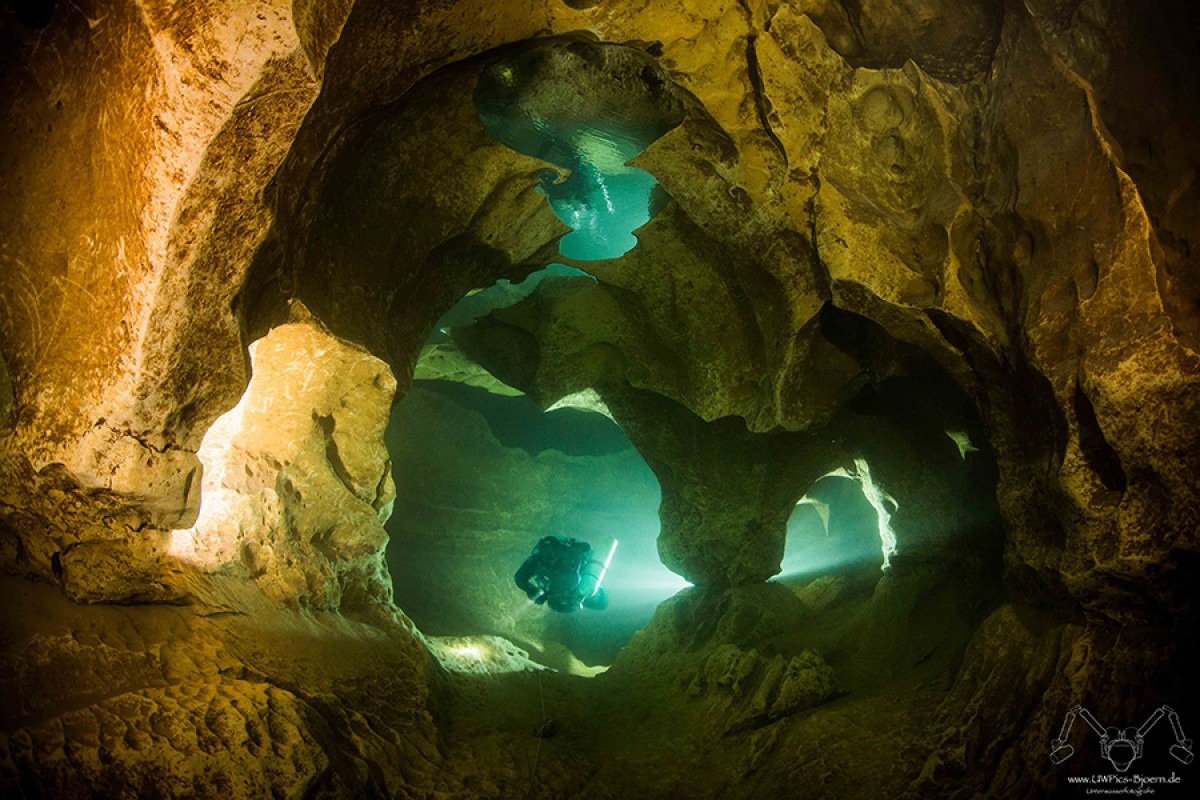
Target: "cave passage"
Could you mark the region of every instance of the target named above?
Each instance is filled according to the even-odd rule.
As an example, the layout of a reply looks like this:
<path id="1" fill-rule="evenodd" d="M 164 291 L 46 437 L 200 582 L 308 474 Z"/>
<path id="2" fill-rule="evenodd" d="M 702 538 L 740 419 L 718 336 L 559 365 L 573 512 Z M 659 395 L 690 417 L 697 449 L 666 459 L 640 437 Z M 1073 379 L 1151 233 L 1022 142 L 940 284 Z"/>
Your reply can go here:
<path id="1" fill-rule="evenodd" d="M 598 260 L 618 258 L 638 244 L 633 232 L 648 222 L 670 199 L 653 175 L 628 163 L 677 123 L 654 114 L 621 108 L 599 108 L 590 112 L 576 104 L 546 103 L 546 99 L 561 100 L 564 91 L 553 84 L 570 78 L 564 69 L 550 75 L 532 62 L 537 53 L 502 59 L 483 70 L 474 98 L 480 119 L 489 136 L 518 152 L 541 159 L 570 172 L 565 178 L 552 168 L 538 171 L 539 191 L 546 195 L 555 215 L 573 230 L 559 241 L 561 255 L 574 260 Z"/>
<path id="2" fill-rule="evenodd" d="M 657 480 L 617 425 L 601 414 L 569 407 L 542 412 L 526 397 L 501 395 L 451 381 L 419 380 L 394 410 L 387 438 L 397 487 L 396 510 L 386 526 L 391 535 L 388 557 L 397 602 L 424 633 L 440 636 L 503 635 L 551 666 L 569 668 L 573 658 L 587 665 L 609 665 L 620 648 L 649 621 L 659 603 L 689 584 L 662 565 L 657 554 L 659 490 Z M 614 538 L 621 542 L 604 582 L 609 602 L 605 610 L 560 614 L 532 604 L 513 583 L 513 575 L 539 538 L 548 534 L 586 540 L 602 557 Z"/>
<path id="3" fill-rule="evenodd" d="M 502 636 L 547 665 L 585 675 L 611 663 L 619 650 L 650 620 L 659 603 L 691 584 L 663 566 L 657 551 L 661 494 L 656 477 L 599 399 L 581 391 L 543 410 L 521 392 L 500 382 L 456 347 L 453 330 L 520 301 L 544 281 L 590 279 L 586 272 L 554 263 L 516 283 L 507 280 L 470 292 L 438 320 L 417 363 L 413 388 L 393 409 L 386 437 L 397 494 L 394 513 L 386 524 L 389 533 L 388 560 L 396 601 L 425 634 L 449 637 Z M 586 540 L 602 558 L 615 538 L 620 544 L 603 582 L 609 605 L 602 611 L 583 609 L 567 615 L 533 605 L 515 585 L 512 577 L 539 538 L 550 535 Z"/>
<path id="4" fill-rule="evenodd" d="M 1200 535 L 1200 0 L 609 1 L 72 2 L 9 0 L 0 14 L 0 510 L 0 797 L 463 798 L 698 800 L 1069 797 L 1109 792 L 1195 798 L 1200 659 L 1196 621 Z M 579 547 L 534 588 L 513 580 L 542 538 L 583 540 L 606 571 L 604 609 L 577 608 L 601 580 Z"/>
<path id="5" fill-rule="evenodd" d="M 552 263 L 546 267 L 531 273 L 522 280 L 515 282 L 502 278 L 491 286 L 470 292 L 457 303 L 439 319 L 431 336 L 431 341 L 442 341 L 450 328 L 466 326 L 495 309 L 510 306 L 533 293 L 546 278 L 579 276 L 592 277 L 581 269 L 558 263 Z"/>
<path id="6" fill-rule="evenodd" d="M 785 554 L 777 581 L 789 582 L 847 569 L 869 566 L 876 574 L 884 562 L 879 533 L 879 516 L 856 479 L 834 473 L 817 481 L 797 504 L 788 521 Z"/>

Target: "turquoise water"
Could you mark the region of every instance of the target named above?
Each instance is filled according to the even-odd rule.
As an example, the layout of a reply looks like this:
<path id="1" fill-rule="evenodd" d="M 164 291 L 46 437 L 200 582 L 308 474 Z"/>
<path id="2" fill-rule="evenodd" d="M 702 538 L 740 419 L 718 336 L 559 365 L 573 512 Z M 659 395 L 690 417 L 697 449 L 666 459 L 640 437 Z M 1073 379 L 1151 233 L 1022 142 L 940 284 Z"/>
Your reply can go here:
<path id="1" fill-rule="evenodd" d="M 485 70 L 476 93 L 476 108 L 487 134 L 515 151 L 552 163 L 568 174 L 548 169 L 539 173 L 539 191 L 546 195 L 555 215 L 573 230 L 560 240 L 560 254 L 574 260 L 596 260 L 617 258 L 637 246 L 635 232 L 667 204 L 669 197 L 652 174 L 628 164 L 667 130 L 661 123 L 628 119 L 611 112 L 586 120 L 572 118 L 572 108 L 558 108 L 540 101 L 527 102 L 521 87 L 515 85 L 514 69 L 502 62 Z"/>
<path id="2" fill-rule="evenodd" d="M 530 295 L 546 278 L 565 277 L 588 277 L 596 280 L 585 271 L 559 263 L 552 263 L 542 269 L 529 274 L 524 280 L 514 283 L 506 279 L 501 279 L 491 286 L 469 293 L 439 319 L 434 328 L 434 341 L 442 340 L 446 331 L 450 328 L 468 325 L 497 309 L 514 305 Z M 444 334 L 440 339 L 438 333 Z"/>

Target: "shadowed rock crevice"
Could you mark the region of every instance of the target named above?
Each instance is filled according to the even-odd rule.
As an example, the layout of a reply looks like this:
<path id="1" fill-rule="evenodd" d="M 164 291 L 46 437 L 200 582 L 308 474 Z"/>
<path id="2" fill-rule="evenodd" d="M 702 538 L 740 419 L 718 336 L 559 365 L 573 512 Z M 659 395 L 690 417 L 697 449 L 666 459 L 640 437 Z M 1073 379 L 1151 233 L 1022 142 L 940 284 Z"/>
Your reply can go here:
<path id="1" fill-rule="evenodd" d="M 941 0 L 906 0 L 900 3 L 889 3 L 876 0 L 834 0 L 815 5 L 813 16 L 840 54 L 856 66 L 875 68 L 902 66 L 905 60 L 912 59 L 928 74 L 941 80 L 957 83 L 977 78 L 989 68 L 998 42 L 1004 17 L 1004 0 L 974 0 L 958 3 Z"/>
<path id="2" fill-rule="evenodd" d="M 1118 455 L 1105 438 L 1096 418 L 1095 411 L 1082 388 L 1077 385 L 1073 397 L 1073 408 L 1080 431 L 1080 445 L 1084 456 L 1108 491 L 1120 493 L 1127 488 L 1128 482 Z"/>

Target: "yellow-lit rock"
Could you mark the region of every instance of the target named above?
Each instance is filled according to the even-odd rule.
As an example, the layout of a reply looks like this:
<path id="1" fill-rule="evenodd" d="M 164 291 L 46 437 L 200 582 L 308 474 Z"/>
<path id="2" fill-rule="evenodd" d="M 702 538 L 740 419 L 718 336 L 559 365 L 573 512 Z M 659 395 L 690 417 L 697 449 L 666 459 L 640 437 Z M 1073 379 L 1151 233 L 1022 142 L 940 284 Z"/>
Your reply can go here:
<path id="1" fill-rule="evenodd" d="M 1200 87 L 1193 3 L 1122 0 L 796 0 L 317 2 L 218 0 L 194 5 L 117 0 L 53 4 L 47 28 L 32 29 L 6 4 L 0 22 L 0 565 L 7 593 L 0 790 L 37 795 L 760 796 L 819 795 L 1047 795 L 1062 777 L 1045 752 L 1065 707 L 1105 701 L 1115 725 L 1139 723 L 1150 706 L 1196 703 L 1192 674 L 1200 494 L 1200 268 Z M 759 613 L 676 603 L 593 689 L 522 670 L 470 686 L 425 676 L 427 653 L 393 605 L 381 555 L 390 490 L 381 435 L 393 393 L 406 391 L 430 326 L 461 296 L 503 277 L 515 281 L 555 259 L 562 227 L 535 189 L 541 163 L 487 139 L 471 101 L 477 75 L 507 47 L 628 48 L 649 67 L 618 76 L 673 93 L 685 118 L 637 159 L 674 199 L 624 259 L 592 265 L 597 284 L 544 290 L 457 337 L 497 378 L 547 404 L 584 389 L 599 391 L 663 481 L 663 558 L 721 598 L 752 591 L 778 564 L 786 515 L 812 479 L 862 457 L 896 503 L 896 572 L 814 618 L 789 607 L 777 616 L 817 637 L 753 659 L 722 650 L 769 689 L 726 738 L 728 703 L 688 708 L 676 668 L 703 669 L 693 643 L 758 653 Z M 816 649 L 838 680 L 887 658 L 887 678 L 835 703 L 800 709 L 831 694 L 804 650 Z M 961 451 L 943 434 L 969 430 L 976 452 Z M 836 637 L 866 630 L 873 646 Z M 316 319 L 293 320 L 295 299 Z M 480 377 L 451 365 L 441 377 Z"/>
<path id="2" fill-rule="evenodd" d="M 238 405 L 214 423 L 197 453 L 205 466 L 200 515 L 195 527 L 173 531 L 168 554 L 203 571 L 254 580 L 269 598 L 288 605 L 308 608 L 371 611 L 388 602 L 392 590 L 383 561 L 384 527 L 395 493 L 383 433 L 396 384 L 388 367 L 376 358 L 335 338 L 313 323 L 292 323 L 278 327 L 250 347 L 253 377 Z"/>

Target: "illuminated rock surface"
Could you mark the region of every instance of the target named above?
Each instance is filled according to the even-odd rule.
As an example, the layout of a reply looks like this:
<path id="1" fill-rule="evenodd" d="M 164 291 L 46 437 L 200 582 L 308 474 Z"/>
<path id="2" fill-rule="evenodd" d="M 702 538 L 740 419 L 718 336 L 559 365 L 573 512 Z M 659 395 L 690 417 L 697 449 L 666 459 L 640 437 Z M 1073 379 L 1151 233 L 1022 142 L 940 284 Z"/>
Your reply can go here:
<path id="1" fill-rule="evenodd" d="M 587 0 L 290 3 L 238 0 L 174 7 L 126 1 L 55 4 L 44 28 L 0 9 L 0 559 L 4 597 L 0 790 L 30 796 L 793 797 L 1038 796 L 1106 767 L 1092 741 L 1058 767 L 1047 756 L 1066 709 L 1081 702 L 1113 726 L 1137 724 L 1162 703 L 1196 719 L 1195 599 L 1200 472 L 1199 74 L 1195 11 L 1188 2 L 964 0 L 619 3 Z M 545 280 L 523 300 L 453 324 L 418 376 L 522 392 L 542 409 L 569 397 L 601 398 L 661 485 L 661 562 L 698 585 L 667 602 L 602 675 L 590 679 L 533 668 L 516 647 L 489 640 L 477 669 L 468 643 L 427 645 L 392 600 L 384 563 L 388 455 L 382 443 L 390 396 L 405 397 L 432 331 L 463 296 L 563 261 L 572 234 L 542 192 L 596 191 L 600 166 L 626 168 L 623 146 L 602 158 L 518 152 L 488 135 L 476 104 L 481 77 L 507 63 L 544 69 L 543 105 L 582 125 L 599 104 L 658 120 L 634 163 L 671 198 L 622 257 L 578 263 L 591 275 Z M 432 554 L 456 541 L 455 557 L 505 562 L 545 520 L 571 513 L 550 490 L 513 501 L 483 478 L 492 468 L 528 493 L 527 458 L 477 435 L 476 474 L 438 484 L 447 541 L 426 513 L 424 574 L 452 591 L 453 560 Z M 850 564 L 763 585 L 785 557 L 787 521 L 817 479 L 839 470 L 865 481 L 866 465 L 897 544 L 890 571 Z M 211 471 L 206 436 L 235 431 Z M 466 504 L 470 488 L 494 490 L 492 508 Z M 577 152 L 599 152 L 567 125 Z M 570 169 L 586 187 L 547 178 Z"/>
<path id="2" fill-rule="evenodd" d="M 390 598 L 390 583 L 380 555 L 387 536 L 383 528 L 395 496 L 388 454 L 381 441 L 396 383 L 386 365 L 366 352 L 339 341 L 310 321 L 279 326 L 249 348 L 254 374 L 240 402 L 211 426 L 197 454 L 206 468 L 202 488 L 206 502 L 194 527 L 172 531 L 168 554 L 201 572 L 255 581 L 269 599 L 293 607 L 374 612 Z"/>

